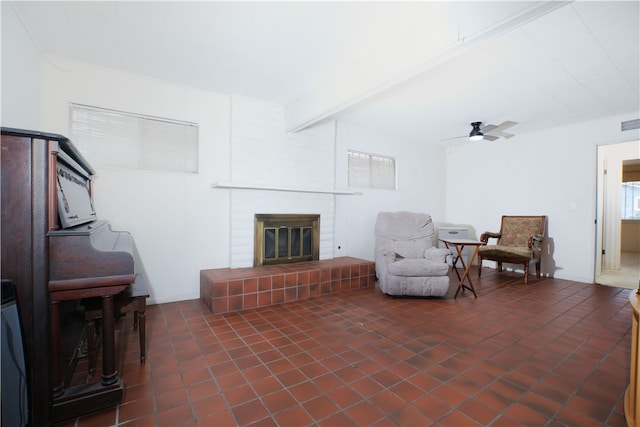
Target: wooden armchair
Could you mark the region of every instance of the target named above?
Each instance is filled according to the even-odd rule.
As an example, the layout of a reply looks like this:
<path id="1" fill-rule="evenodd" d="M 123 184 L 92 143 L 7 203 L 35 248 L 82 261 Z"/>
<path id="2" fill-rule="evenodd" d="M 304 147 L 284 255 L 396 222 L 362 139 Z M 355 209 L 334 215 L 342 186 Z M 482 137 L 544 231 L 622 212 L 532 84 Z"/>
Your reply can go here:
<path id="1" fill-rule="evenodd" d="M 542 242 L 545 232 L 547 216 L 508 216 L 502 216 L 501 228 L 499 232 L 486 232 L 481 234 L 480 239 L 484 245 L 479 247 L 478 254 L 478 276 L 481 275 L 482 259 L 497 261 L 498 271 L 502 272 L 502 263 L 522 264 L 524 268 L 524 283 L 528 284 L 529 268 L 530 263 L 534 260 L 536 267 L 536 277 L 540 279 L 540 261 L 542 250 Z M 487 245 L 489 238 L 496 238 L 498 242 L 494 245 Z"/>

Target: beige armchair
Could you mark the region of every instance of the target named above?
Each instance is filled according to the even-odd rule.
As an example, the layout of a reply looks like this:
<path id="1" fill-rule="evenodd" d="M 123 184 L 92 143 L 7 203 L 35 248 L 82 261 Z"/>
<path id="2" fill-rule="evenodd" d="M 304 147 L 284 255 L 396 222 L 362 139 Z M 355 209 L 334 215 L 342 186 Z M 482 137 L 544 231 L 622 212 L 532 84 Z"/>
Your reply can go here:
<path id="1" fill-rule="evenodd" d="M 535 262 L 536 270 L 536 277 L 540 278 L 541 267 L 540 262 L 542 250 L 542 242 L 544 237 L 547 220 L 546 216 L 506 216 L 502 216 L 501 228 L 499 232 L 486 232 L 480 235 L 480 240 L 485 244 L 479 247 L 478 254 L 478 276 L 481 277 L 482 263 L 483 259 L 497 261 L 497 269 L 501 272 L 503 262 L 524 265 L 524 283 L 528 284 L 529 268 L 530 262 Z M 487 245 L 490 238 L 496 238 L 498 242 L 494 245 Z"/>
<path id="2" fill-rule="evenodd" d="M 399 295 L 441 297 L 447 293 L 450 284 L 449 275 L 452 263 L 452 252 L 448 249 L 438 248 L 433 246 L 434 228 L 430 215 L 425 213 L 399 212 L 380 212 L 377 217 L 375 228 L 375 252 L 376 274 L 378 281 L 378 285 L 382 292 L 389 295 Z"/>

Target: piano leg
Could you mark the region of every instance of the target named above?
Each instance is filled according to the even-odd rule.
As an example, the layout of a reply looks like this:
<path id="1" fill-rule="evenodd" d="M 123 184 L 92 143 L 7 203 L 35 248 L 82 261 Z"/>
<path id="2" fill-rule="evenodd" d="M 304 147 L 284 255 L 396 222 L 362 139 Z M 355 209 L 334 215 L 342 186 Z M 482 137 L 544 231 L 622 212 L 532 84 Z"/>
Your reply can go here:
<path id="1" fill-rule="evenodd" d="M 60 303 L 57 301 L 51 301 L 51 321 L 52 337 L 51 348 L 52 352 L 53 374 L 54 381 L 53 386 L 53 394 L 54 398 L 62 396 L 64 393 L 64 384 L 62 372 L 61 351 L 60 344 L 61 340 L 60 325 Z"/>
<path id="2" fill-rule="evenodd" d="M 116 383 L 119 379 L 117 370 L 115 369 L 114 316 L 114 299 L 112 294 L 107 296 L 102 296 L 102 314 L 103 352 L 103 365 L 102 384 L 106 386 Z"/>
<path id="3" fill-rule="evenodd" d="M 96 366 L 96 327 L 96 319 L 90 319 L 87 321 L 85 321 L 86 333 L 87 348 L 88 370 L 91 375 L 95 374 Z"/>

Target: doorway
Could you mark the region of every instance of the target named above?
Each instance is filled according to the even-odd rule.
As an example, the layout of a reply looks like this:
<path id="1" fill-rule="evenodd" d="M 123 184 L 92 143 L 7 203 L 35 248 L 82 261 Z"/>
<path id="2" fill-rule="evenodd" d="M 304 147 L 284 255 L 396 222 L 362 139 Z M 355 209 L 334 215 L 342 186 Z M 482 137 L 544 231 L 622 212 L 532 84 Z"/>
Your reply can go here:
<path id="1" fill-rule="evenodd" d="M 636 197 L 633 183 L 638 181 L 640 189 L 640 141 L 600 146 L 597 153 L 597 201 L 596 228 L 595 283 L 612 286 L 634 289 L 640 287 L 640 191 Z"/>

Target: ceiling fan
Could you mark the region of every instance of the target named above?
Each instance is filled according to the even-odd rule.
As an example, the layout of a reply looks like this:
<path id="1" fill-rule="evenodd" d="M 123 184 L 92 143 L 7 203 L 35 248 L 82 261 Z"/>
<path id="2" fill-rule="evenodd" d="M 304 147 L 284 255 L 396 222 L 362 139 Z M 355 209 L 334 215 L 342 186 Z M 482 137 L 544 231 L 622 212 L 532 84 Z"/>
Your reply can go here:
<path id="1" fill-rule="evenodd" d="M 483 126 L 483 122 L 471 122 L 472 129 L 468 136 L 467 135 L 443 139 L 440 141 L 444 141 L 462 138 L 468 138 L 473 141 L 482 140 L 495 141 L 501 137 L 508 139 L 515 135 L 504 132 L 504 130 L 517 124 L 517 122 L 511 121 L 505 121 L 499 125 L 487 124 Z"/>

